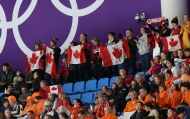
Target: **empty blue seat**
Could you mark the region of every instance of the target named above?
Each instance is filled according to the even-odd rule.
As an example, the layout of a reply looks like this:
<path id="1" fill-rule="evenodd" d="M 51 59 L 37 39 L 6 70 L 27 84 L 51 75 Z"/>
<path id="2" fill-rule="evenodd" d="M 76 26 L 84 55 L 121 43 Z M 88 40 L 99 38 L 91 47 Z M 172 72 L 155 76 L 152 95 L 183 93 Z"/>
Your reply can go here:
<path id="1" fill-rule="evenodd" d="M 86 83 L 85 87 L 85 91 L 83 92 L 87 92 L 96 90 L 97 84 L 97 80 L 95 79 L 91 80 L 88 80 Z"/>
<path id="2" fill-rule="evenodd" d="M 112 86 L 112 84 L 116 82 L 116 77 L 112 77 L 110 80 L 109 87 L 110 89 Z"/>
<path id="3" fill-rule="evenodd" d="M 77 99 L 81 99 L 81 94 L 76 94 L 74 95 L 70 95 L 70 101 L 73 106 L 74 104 L 74 100 Z"/>
<path id="4" fill-rule="evenodd" d="M 72 94 L 73 92 L 73 83 L 67 83 L 62 86 L 62 91 L 66 93 L 67 94 Z"/>
<path id="5" fill-rule="evenodd" d="M 103 87 L 101 86 L 105 86 L 109 87 L 109 78 L 103 78 L 99 79 L 97 87 L 97 90 L 99 90 Z"/>
<path id="6" fill-rule="evenodd" d="M 81 82 L 76 82 L 74 85 L 73 90 L 73 94 L 76 93 L 84 92 L 85 82 L 83 81 L 79 81 Z"/>
<path id="7" fill-rule="evenodd" d="M 90 92 L 82 94 L 81 101 L 82 101 L 84 105 L 93 104 L 94 104 L 94 99 L 93 101 L 94 95 L 94 93 L 93 92 Z"/>

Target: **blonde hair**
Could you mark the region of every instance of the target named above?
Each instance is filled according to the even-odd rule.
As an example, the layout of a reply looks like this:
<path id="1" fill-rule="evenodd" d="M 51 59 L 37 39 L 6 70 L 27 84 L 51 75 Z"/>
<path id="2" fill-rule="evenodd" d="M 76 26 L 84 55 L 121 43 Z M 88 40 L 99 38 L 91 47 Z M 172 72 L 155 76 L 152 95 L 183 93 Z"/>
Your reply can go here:
<path id="1" fill-rule="evenodd" d="M 98 37 L 94 36 L 91 38 L 91 42 L 92 41 L 99 43 L 100 43 L 100 39 L 99 41 Z"/>
<path id="2" fill-rule="evenodd" d="M 136 96 L 137 98 L 138 95 L 136 91 L 130 91 L 130 96 L 132 94 Z"/>
<path id="3" fill-rule="evenodd" d="M 64 99 L 65 98 L 67 97 L 65 93 L 63 91 L 61 95 Z"/>

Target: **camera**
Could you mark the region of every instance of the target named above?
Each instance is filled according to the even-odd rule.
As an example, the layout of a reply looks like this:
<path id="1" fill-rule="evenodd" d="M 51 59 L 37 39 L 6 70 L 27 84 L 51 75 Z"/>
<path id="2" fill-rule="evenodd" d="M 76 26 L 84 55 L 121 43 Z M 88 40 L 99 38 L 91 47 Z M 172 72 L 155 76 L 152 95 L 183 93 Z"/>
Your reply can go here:
<path id="1" fill-rule="evenodd" d="M 138 23 L 141 21 L 145 21 L 145 13 L 138 14 L 138 12 L 135 17 L 135 21 Z"/>

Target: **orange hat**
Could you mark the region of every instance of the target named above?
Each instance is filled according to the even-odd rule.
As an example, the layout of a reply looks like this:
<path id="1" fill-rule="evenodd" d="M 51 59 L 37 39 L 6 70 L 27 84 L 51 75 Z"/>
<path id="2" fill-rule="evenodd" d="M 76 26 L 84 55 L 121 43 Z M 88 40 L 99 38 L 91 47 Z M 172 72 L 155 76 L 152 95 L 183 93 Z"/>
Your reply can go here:
<path id="1" fill-rule="evenodd" d="M 27 99 L 28 100 L 33 100 L 33 97 L 32 96 L 28 96 Z"/>
<path id="2" fill-rule="evenodd" d="M 16 97 L 14 96 L 10 96 L 9 95 L 8 100 L 12 100 L 12 101 L 16 102 Z"/>
<path id="3" fill-rule="evenodd" d="M 33 92 L 32 98 L 34 98 L 38 96 L 41 96 L 39 92 L 35 92 L 34 94 Z"/>

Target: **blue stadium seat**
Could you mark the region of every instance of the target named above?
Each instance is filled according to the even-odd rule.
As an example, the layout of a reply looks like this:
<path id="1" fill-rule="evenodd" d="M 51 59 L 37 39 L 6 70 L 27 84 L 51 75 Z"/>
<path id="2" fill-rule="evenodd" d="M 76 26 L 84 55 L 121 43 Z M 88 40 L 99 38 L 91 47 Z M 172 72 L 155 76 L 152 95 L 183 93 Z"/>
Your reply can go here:
<path id="1" fill-rule="evenodd" d="M 97 90 L 99 90 L 103 87 L 101 86 L 105 86 L 109 87 L 109 78 L 103 78 L 99 79 L 97 87 Z"/>
<path id="2" fill-rule="evenodd" d="M 79 81 L 81 82 L 76 82 L 74 85 L 72 94 L 73 92 L 73 94 L 77 93 L 84 92 L 85 82 L 83 81 Z"/>
<path id="3" fill-rule="evenodd" d="M 3 94 L 4 96 L 4 93 L 0 93 L 0 98 Z"/>
<path id="4" fill-rule="evenodd" d="M 109 84 L 109 88 L 111 88 L 113 83 L 117 82 L 116 81 L 116 77 L 112 77 L 110 80 Z"/>
<path id="5" fill-rule="evenodd" d="M 86 92 L 95 91 L 97 86 L 97 80 L 95 79 L 91 80 L 88 80 L 86 83 L 84 92 Z"/>
<path id="6" fill-rule="evenodd" d="M 69 98 L 70 96 L 70 101 L 73 106 L 74 104 L 74 100 L 77 99 L 81 99 L 81 94 L 76 94 L 74 95 L 70 95 Z"/>
<path id="7" fill-rule="evenodd" d="M 137 72 L 140 74 L 144 76 L 145 74 L 145 72 L 143 71 L 141 72 Z"/>
<path id="8" fill-rule="evenodd" d="M 123 64 L 118 64 L 118 69 L 119 71 L 122 67 L 123 69 Z"/>
<path id="9" fill-rule="evenodd" d="M 146 70 L 145 75 L 148 75 L 148 71 L 147 72 Z"/>
<path id="10" fill-rule="evenodd" d="M 82 94 L 81 101 L 82 101 L 84 105 L 94 104 L 94 99 L 93 101 L 94 97 L 94 93 L 93 92 L 90 92 Z"/>
<path id="11" fill-rule="evenodd" d="M 62 86 L 62 91 L 66 93 L 67 94 L 72 94 L 73 92 L 73 83 L 67 83 Z"/>

